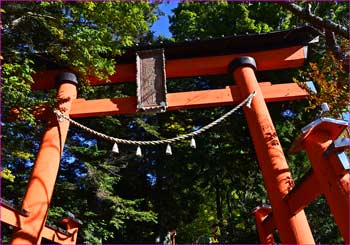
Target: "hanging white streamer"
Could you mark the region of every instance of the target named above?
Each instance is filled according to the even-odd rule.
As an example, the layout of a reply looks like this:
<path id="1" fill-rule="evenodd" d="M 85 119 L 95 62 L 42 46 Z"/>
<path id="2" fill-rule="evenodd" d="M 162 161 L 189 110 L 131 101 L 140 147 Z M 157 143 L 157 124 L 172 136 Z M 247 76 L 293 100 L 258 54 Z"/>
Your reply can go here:
<path id="1" fill-rule="evenodd" d="M 117 153 L 119 153 L 119 148 L 117 143 L 114 143 L 112 150 L 112 152 Z"/>
<path id="2" fill-rule="evenodd" d="M 194 138 L 192 136 L 191 140 L 190 145 L 191 148 L 195 149 L 196 147 L 196 142 Z"/>
<path id="3" fill-rule="evenodd" d="M 172 155 L 172 151 L 171 146 L 169 143 L 166 148 L 166 155 Z"/>
<path id="4" fill-rule="evenodd" d="M 141 157 L 142 155 L 141 147 L 139 146 L 138 145 L 136 152 L 136 156 Z"/>

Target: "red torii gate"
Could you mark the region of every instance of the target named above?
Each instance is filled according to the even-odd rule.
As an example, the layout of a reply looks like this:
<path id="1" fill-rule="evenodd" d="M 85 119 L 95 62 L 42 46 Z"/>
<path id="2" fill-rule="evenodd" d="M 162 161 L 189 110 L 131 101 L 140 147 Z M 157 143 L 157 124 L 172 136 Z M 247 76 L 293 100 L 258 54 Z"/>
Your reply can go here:
<path id="1" fill-rule="evenodd" d="M 165 72 L 167 78 L 224 74 L 229 70 L 237 84 L 221 89 L 166 94 L 168 110 L 185 109 L 236 104 L 255 90 L 256 95 L 251 104 L 251 109 L 245 108 L 244 110 L 270 201 L 273 209 L 259 209 L 255 212 L 261 243 L 272 243 L 271 229 L 277 228 L 282 242 L 294 244 L 313 244 L 314 240 L 303 209 L 311 200 L 305 200 L 300 191 L 295 190 L 293 181 L 265 102 L 293 100 L 305 98 L 309 95 L 294 83 L 280 84 L 258 83 L 254 70 L 260 71 L 290 68 L 302 66 L 307 56 L 307 46 L 313 39 L 313 29 L 306 27 L 286 31 L 255 35 L 249 35 L 179 44 L 163 45 L 166 59 Z M 43 237 L 59 243 L 76 243 L 77 223 L 69 224 L 72 234 L 61 239 L 61 234 L 49 232 L 45 225 L 47 213 L 57 175 L 61 155 L 69 126 L 69 121 L 59 121 L 53 113 L 49 120 L 48 128 L 44 135 L 23 202 L 22 208 L 27 211 L 25 215 L 2 205 L 2 220 L 18 228 L 14 233 L 12 244 L 27 244 L 40 243 Z M 137 112 L 137 97 L 113 99 L 100 99 L 94 100 L 76 99 L 78 81 L 73 73 L 66 73 L 70 70 L 50 70 L 35 75 L 33 89 L 49 89 L 58 86 L 58 99 L 64 101 L 57 107 L 63 114 L 72 118 L 133 113 Z M 111 83 L 136 81 L 136 63 L 131 61 L 135 58 L 135 50 L 131 50 L 118 60 L 122 62 L 116 66 L 117 73 L 109 78 Z M 349 200 L 343 193 L 349 193 L 349 174 L 342 171 L 342 185 L 336 191 L 343 201 L 344 205 L 349 204 Z M 349 241 L 347 237 L 350 224 L 343 220 L 339 223 L 345 242 Z M 348 215 L 349 211 L 342 206 L 334 208 L 339 214 Z M 90 77 L 91 85 L 102 85 L 107 82 Z M 331 177 L 330 181 L 339 181 L 339 174 Z M 335 190 L 320 190 L 326 194 Z M 286 201 L 287 196 L 294 201 Z M 318 168 L 316 163 L 313 167 Z"/>

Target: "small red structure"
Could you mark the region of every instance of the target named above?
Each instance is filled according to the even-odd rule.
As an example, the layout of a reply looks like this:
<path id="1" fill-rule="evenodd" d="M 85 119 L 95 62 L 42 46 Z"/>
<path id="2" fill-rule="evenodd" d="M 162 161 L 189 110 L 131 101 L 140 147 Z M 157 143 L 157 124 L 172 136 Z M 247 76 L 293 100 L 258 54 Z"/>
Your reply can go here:
<path id="1" fill-rule="evenodd" d="M 275 243 L 273 235 L 273 232 L 275 228 L 274 222 L 272 219 L 272 210 L 271 206 L 267 205 L 263 205 L 255 208 L 251 213 L 255 216 L 255 220 L 257 228 L 259 235 L 260 243 L 265 244 L 271 244 Z"/>
<path id="2" fill-rule="evenodd" d="M 350 146 L 350 138 L 338 138 L 343 131 L 347 128 L 348 124 L 346 121 L 329 118 L 320 118 L 305 126 L 302 130 L 302 135 L 294 142 L 293 146 L 290 150 L 291 153 L 295 153 L 304 149 L 309 157 L 312 167 L 304 176 L 298 185 L 295 186 L 283 199 L 289 209 L 290 214 L 294 215 L 298 213 L 306 207 L 313 201 L 322 194 L 324 194 L 328 204 L 338 226 L 344 240 L 345 244 L 349 244 L 350 234 L 349 226 L 350 220 L 349 201 L 350 179 L 349 171 L 350 167 L 350 162 L 345 152 Z M 255 209 L 253 213 L 255 216 L 260 238 L 262 243 L 268 243 L 273 242 L 273 237 L 272 232 L 277 226 L 275 225 L 274 216 L 271 209 L 267 209 L 263 206 Z"/>
<path id="3" fill-rule="evenodd" d="M 269 198 L 271 203 L 271 207 L 262 206 L 254 211 L 261 243 L 273 243 L 273 229 L 277 228 L 282 242 L 293 244 L 313 244 L 314 240 L 303 209 L 320 194 L 324 193 L 342 233 L 345 241 L 349 242 L 349 223 L 343 218 L 349 216 L 349 172 L 340 167 L 339 160 L 342 156 L 334 143 L 340 130 L 345 126 L 339 121 L 335 134 L 333 126 L 327 129 L 323 123 L 307 132 L 297 146 L 306 149 L 312 163 L 313 169 L 300 186 L 295 187 L 275 129 L 265 102 L 293 100 L 305 98 L 309 95 L 295 83 L 273 84 L 266 82 L 258 82 L 254 72 L 259 71 L 292 68 L 302 66 L 307 56 L 307 45 L 313 40 L 314 30 L 307 27 L 279 32 L 231 37 L 225 38 L 148 47 L 143 49 L 164 49 L 165 61 L 165 78 L 226 74 L 228 69 L 237 84 L 223 89 L 174 93 L 167 94 L 161 99 L 167 110 L 186 109 L 237 104 L 253 91 L 257 92 L 250 109 L 244 109 Z M 62 151 L 69 126 L 69 121 L 58 121 L 56 116 L 52 113 L 32 173 L 22 207 L 27 213 L 21 213 L 2 204 L 2 221 L 17 228 L 13 235 L 12 244 L 27 244 L 40 243 L 43 237 L 58 243 L 76 243 L 77 224 L 69 220 L 65 220 L 69 234 L 65 236 L 45 226 L 47 213 L 56 179 Z M 57 109 L 72 118 L 136 113 L 140 99 L 135 97 L 112 99 L 107 98 L 92 100 L 76 99 L 76 77 L 67 70 L 51 70 L 35 74 L 33 89 L 50 89 L 55 87 L 56 77 L 63 74 L 58 80 L 59 87 L 57 96 L 62 102 Z M 130 49 L 124 56 L 118 58 L 119 63 L 116 67 L 116 74 L 109 78 L 112 83 L 136 81 L 137 70 L 135 50 Z M 90 77 L 91 85 L 100 85 L 106 82 Z M 319 188 L 314 188 L 314 183 L 320 183 Z M 158 62 L 140 62 L 141 65 Z M 147 81 L 150 87 L 154 86 L 153 82 Z M 150 103 L 155 103 L 159 99 L 153 99 Z M 150 77 L 157 77 L 156 73 Z"/>
<path id="4" fill-rule="evenodd" d="M 346 244 L 350 244 L 350 231 L 349 227 L 350 219 L 350 212 L 349 199 L 350 189 L 349 160 L 344 151 L 345 149 L 350 147 L 349 138 L 343 138 L 337 139 L 340 135 L 347 127 L 348 123 L 345 121 L 328 118 L 320 118 L 303 128 L 303 135 L 296 141 L 292 151 L 297 151 L 301 148 L 305 150 L 310 160 L 313 171 L 309 177 L 315 185 L 312 188 L 314 195 L 310 195 L 313 197 L 320 194 L 324 194 L 328 204 Z M 296 194 L 290 193 L 289 203 L 305 200 L 300 192 L 298 198 L 294 197 Z M 305 207 L 311 201 L 310 199 L 304 202 Z"/>

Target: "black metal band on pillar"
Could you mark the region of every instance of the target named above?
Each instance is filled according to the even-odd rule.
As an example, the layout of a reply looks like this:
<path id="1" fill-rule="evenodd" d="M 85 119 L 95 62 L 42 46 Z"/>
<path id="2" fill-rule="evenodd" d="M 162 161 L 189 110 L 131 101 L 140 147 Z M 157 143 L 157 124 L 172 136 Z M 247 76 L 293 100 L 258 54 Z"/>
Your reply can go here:
<path id="1" fill-rule="evenodd" d="M 63 73 L 62 73 L 56 77 L 56 85 L 58 88 L 61 84 L 66 83 L 70 83 L 76 85 L 77 87 L 79 83 L 78 82 L 77 78 L 75 74 L 70 72 L 65 72 Z"/>
<path id="2" fill-rule="evenodd" d="M 229 64 L 228 69 L 228 73 L 231 74 L 232 74 L 234 70 L 238 67 L 243 66 L 248 66 L 252 68 L 256 71 L 257 69 L 257 67 L 255 59 L 249 56 L 243 56 L 235 59 Z"/>

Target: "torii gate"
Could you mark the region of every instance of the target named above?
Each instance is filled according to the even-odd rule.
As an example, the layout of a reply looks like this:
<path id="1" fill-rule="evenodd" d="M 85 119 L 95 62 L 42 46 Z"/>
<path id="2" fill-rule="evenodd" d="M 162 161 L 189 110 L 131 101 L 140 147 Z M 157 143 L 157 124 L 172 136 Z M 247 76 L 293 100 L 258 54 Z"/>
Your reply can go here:
<path id="1" fill-rule="evenodd" d="M 170 78 L 224 74 L 228 71 L 236 81 L 236 85 L 220 89 L 165 94 L 165 89 L 161 101 L 156 94 L 149 104 L 151 109 L 158 108 L 171 110 L 230 105 L 238 103 L 255 90 L 256 95 L 251 104 L 251 109 L 245 108 L 244 113 L 246 117 L 272 208 L 260 207 L 254 211 L 260 238 L 262 243 L 273 243 L 272 230 L 277 227 L 282 243 L 295 244 L 313 244 L 314 240 L 303 209 L 321 193 L 325 194 L 346 243 L 349 243 L 349 222 L 343 217 L 349 217 L 349 211 L 346 207 L 349 203 L 349 175 L 343 162 L 342 169 L 337 163 L 339 153 L 345 145 L 338 142 L 338 151 L 334 140 L 346 126 L 342 120 L 322 121 L 312 125 L 299 143 L 305 147 L 310 157 L 314 170 L 297 189 L 295 186 L 265 102 L 294 100 L 305 98 L 309 95 L 295 83 L 273 84 L 267 82 L 258 83 L 254 71 L 275 70 L 302 66 L 307 56 L 307 47 L 314 39 L 313 29 L 306 27 L 291 30 L 269 33 L 229 37 L 217 39 L 179 43 L 148 47 L 146 49 L 164 49 L 162 68 L 155 64 L 160 60 L 147 57 L 147 51 L 138 53 L 138 60 L 135 65 L 135 50 L 130 50 L 117 60 L 121 62 L 116 66 L 116 74 L 109 78 L 111 83 L 138 81 L 141 72 L 140 66 L 148 64 L 148 68 L 157 73 L 157 69 L 163 70 L 160 80 L 165 81 L 165 77 Z M 69 121 L 61 121 L 52 113 L 37 156 L 22 206 L 25 213 L 14 210 L 2 203 L 1 210 L 1 221 L 18 228 L 13 235 L 12 244 L 37 244 L 44 238 L 63 244 L 76 243 L 78 227 L 76 222 L 66 219 L 68 235 L 45 226 L 47 214 L 53 191 L 63 148 L 69 127 Z M 74 118 L 135 113 L 146 108 L 143 103 L 148 103 L 146 99 L 131 97 L 126 98 L 86 100 L 82 98 L 77 99 L 77 77 L 68 70 L 50 70 L 35 75 L 33 89 L 50 89 L 58 86 L 57 98 L 62 101 L 58 108 L 65 115 Z M 328 149 L 328 158 L 322 161 L 328 166 L 326 172 L 317 163 L 325 149 Z M 326 176 L 328 183 L 335 183 L 335 189 L 323 184 L 316 191 L 313 185 L 322 181 Z M 325 126 L 335 125 L 336 130 L 323 130 L 320 135 L 315 126 Z M 103 85 L 107 82 L 90 77 L 91 85 Z M 141 95 L 142 93 L 142 83 L 147 82 L 149 87 L 157 82 L 141 81 Z M 156 81 L 159 74 L 153 74 Z M 315 144 L 318 150 L 312 149 Z M 335 175 L 333 169 L 337 169 Z M 330 161 L 333 165 L 329 166 Z"/>

